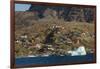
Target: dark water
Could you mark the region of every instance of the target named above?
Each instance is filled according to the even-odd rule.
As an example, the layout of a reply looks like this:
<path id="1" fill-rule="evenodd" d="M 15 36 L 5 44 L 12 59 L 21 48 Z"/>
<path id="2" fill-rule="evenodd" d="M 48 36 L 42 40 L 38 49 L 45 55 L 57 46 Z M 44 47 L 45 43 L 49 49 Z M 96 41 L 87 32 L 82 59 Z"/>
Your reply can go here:
<path id="1" fill-rule="evenodd" d="M 16 58 L 16 66 L 21 65 L 26 65 L 37 64 L 35 65 L 42 64 L 58 64 L 67 63 L 65 64 L 69 63 L 73 63 L 71 62 L 76 63 L 80 63 L 89 62 L 93 62 L 94 60 L 95 59 L 93 54 L 89 54 L 85 56 L 56 56 L 42 57 L 28 57 L 20 58 Z"/>

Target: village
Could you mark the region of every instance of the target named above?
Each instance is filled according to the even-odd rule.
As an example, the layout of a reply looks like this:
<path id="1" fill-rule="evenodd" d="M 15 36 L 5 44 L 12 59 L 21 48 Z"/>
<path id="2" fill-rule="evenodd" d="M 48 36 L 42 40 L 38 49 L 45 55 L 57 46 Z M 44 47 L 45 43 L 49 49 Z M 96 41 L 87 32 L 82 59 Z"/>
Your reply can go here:
<path id="1" fill-rule="evenodd" d="M 75 50 L 75 48 L 77 48 L 82 45 L 83 47 L 84 45 L 85 51 L 84 49 L 85 53 L 85 55 L 88 53 L 92 53 L 94 52 L 93 45 L 94 41 L 92 40 L 95 38 L 95 34 L 94 33 L 90 33 L 87 31 L 83 31 L 77 28 L 72 28 L 74 29 L 67 32 L 62 32 L 65 28 L 65 27 L 57 25 L 53 25 L 55 26 L 51 26 L 44 31 L 46 32 L 41 32 L 45 34 L 45 36 L 41 36 L 40 32 L 36 33 L 36 35 L 30 36 L 29 35 L 30 33 L 23 32 L 21 35 L 16 38 L 15 43 L 16 50 L 15 52 L 17 57 L 29 56 L 30 57 L 45 56 L 55 55 L 58 56 L 70 55 L 72 54 L 68 51 Z M 89 42 L 91 43 L 92 41 L 92 44 L 89 44 Z M 90 46 L 91 45 L 93 46 Z"/>

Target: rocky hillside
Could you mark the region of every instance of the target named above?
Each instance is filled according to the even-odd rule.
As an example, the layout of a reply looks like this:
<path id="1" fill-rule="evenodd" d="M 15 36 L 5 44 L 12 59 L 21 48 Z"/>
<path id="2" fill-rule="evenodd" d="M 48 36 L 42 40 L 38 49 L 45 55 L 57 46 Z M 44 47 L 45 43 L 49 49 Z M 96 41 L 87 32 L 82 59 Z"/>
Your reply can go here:
<path id="1" fill-rule="evenodd" d="M 92 22 L 94 17 L 94 8 L 89 8 L 75 7 L 70 7 L 56 6 L 41 6 L 37 5 L 39 6 L 35 5 L 31 5 L 30 9 L 27 11 L 36 11 L 38 13 L 38 17 L 43 18 L 47 16 L 56 17 L 54 18 L 64 19 L 66 21 L 74 21 L 72 20 L 77 21 L 81 21 L 84 22 L 82 21 L 88 22 Z"/>
<path id="2" fill-rule="evenodd" d="M 78 46 L 82 45 L 86 48 L 86 52 L 89 53 L 94 52 L 95 38 L 94 19 L 93 21 L 94 15 L 93 17 L 94 13 L 93 14 L 94 9 L 92 8 L 80 8 L 72 7 L 68 8 L 64 7 L 54 7 L 44 6 L 46 7 L 40 6 L 34 6 L 32 5 L 29 10 L 25 11 L 16 11 L 15 14 L 15 48 L 15 52 L 17 57 L 21 56 L 36 55 L 40 56 L 43 55 L 68 55 L 68 51 L 73 49 L 73 46 Z M 80 42 L 77 45 L 77 43 L 79 40 Z"/>
<path id="3" fill-rule="evenodd" d="M 29 26 L 27 25 L 32 25 L 32 23 L 39 21 L 41 22 L 48 21 L 46 22 L 51 21 L 56 21 L 54 22 L 58 21 L 73 22 L 71 21 L 78 22 L 84 22 L 93 23 L 94 21 L 94 8 L 83 8 L 69 7 L 56 7 L 50 6 L 52 7 L 48 6 L 35 6 L 33 5 L 29 8 L 30 9 L 24 12 L 20 11 L 16 11 L 15 13 L 15 17 L 16 17 L 15 21 L 17 25 L 24 25 Z"/>

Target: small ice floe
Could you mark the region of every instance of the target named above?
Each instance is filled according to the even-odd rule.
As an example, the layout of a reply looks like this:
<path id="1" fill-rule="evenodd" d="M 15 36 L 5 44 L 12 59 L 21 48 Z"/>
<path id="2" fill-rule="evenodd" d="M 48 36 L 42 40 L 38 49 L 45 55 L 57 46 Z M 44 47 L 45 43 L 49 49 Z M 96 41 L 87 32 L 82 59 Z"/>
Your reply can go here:
<path id="1" fill-rule="evenodd" d="M 41 55 L 37 54 L 39 55 L 29 55 L 26 57 L 48 57 L 49 55 L 50 54 L 45 54 Z"/>
<path id="2" fill-rule="evenodd" d="M 86 51 L 84 46 L 81 46 L 79 47 L 75 50 L 68 51 L 69 54 L 71 54 L 71 56 L 79 56 L 86 55 Z"/>
<path id="3" fill-rule="evenodd" d="M 45 56 L 46 57 L 50 55 L 48 54 L 44 54 L 43 57 Z"/>
<path id="4" fill-rule="evenodd" d="M 37 57 L 39 56 L 33 55 L 29 55 L 26 57 Z"/>
<path id="5" fill-rule="evenodd" d="M 59 55 L 62 56 L 66 56 L 64 55 Z"/>

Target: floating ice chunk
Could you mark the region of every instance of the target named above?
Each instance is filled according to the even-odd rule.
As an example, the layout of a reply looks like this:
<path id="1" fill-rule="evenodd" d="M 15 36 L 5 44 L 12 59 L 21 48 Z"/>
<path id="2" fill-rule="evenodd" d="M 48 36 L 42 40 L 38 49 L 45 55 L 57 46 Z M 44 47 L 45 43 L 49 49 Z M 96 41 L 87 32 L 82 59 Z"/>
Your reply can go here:
<path id="1" fill-rule="evenodd" d="M 86 51 L 84 46 L 81 46 L 76 49 L 77 50 L 68 51 L 69 54 L 71 54 L 71 56 L 77 56 L 82 55 L 86 55 Z"/>

